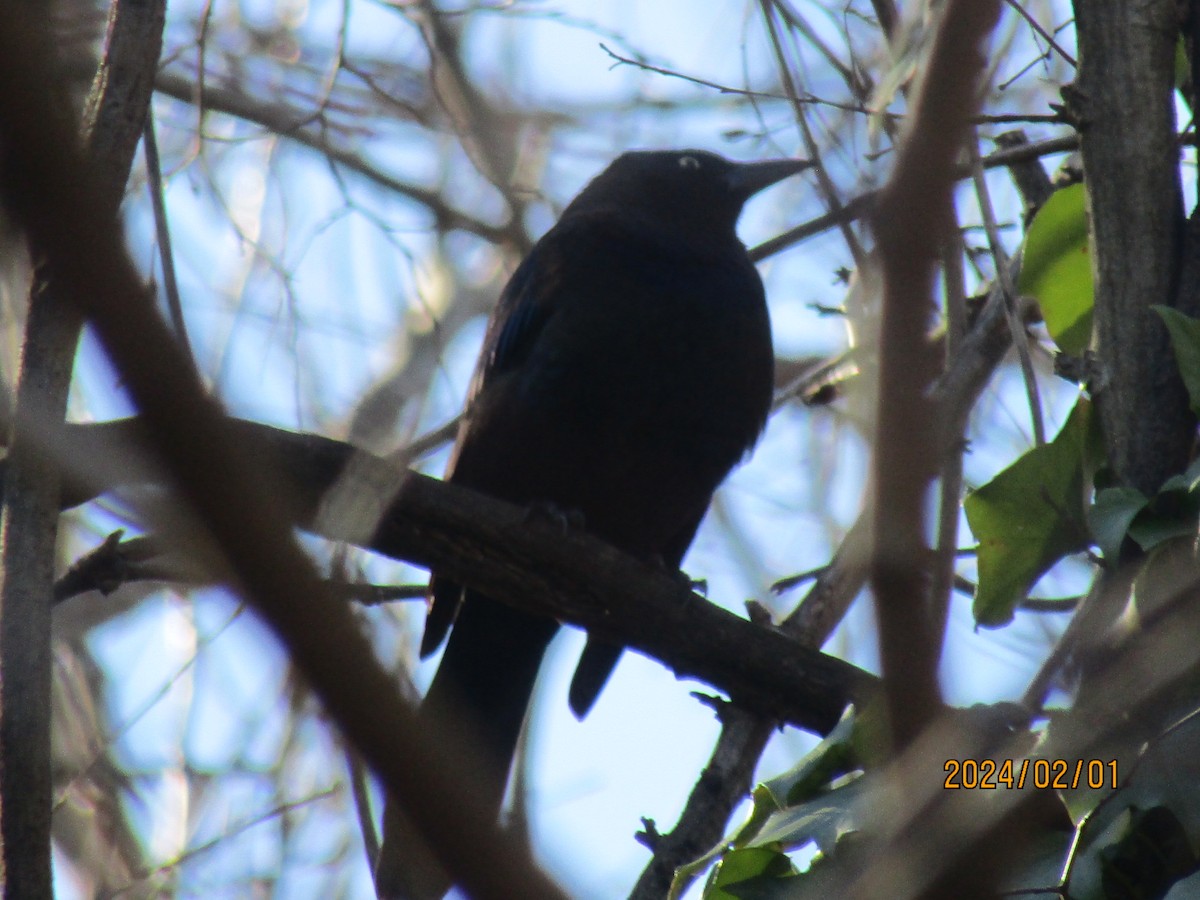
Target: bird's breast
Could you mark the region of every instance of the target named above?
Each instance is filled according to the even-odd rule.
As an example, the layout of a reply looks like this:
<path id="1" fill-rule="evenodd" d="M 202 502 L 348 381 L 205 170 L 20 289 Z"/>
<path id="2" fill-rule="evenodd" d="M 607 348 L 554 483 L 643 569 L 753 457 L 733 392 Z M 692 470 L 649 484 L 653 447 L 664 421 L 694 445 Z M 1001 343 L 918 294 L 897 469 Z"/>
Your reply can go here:
<path id="1" fill-rule="evenodd" d="M 610 448 L 615 455 L 654 457 L 664 465 L 695 464 L 724 474 L 756 439 L 769 408 L 773 375 L 773 359 L 768 316 L 758 275 L 742 255 L 727 261 L 692 260 L 688 265 L 655 265 L 653 260 L 629 260 L 577 285 L 553 317 L 519 376 L 520 402 L 542 418 L 542 427 Z"/>
<path id="2" fill-rule="evenodd" d="M 759 277 L 739 245 L 731 252 L 711 258 L 646 252 L 611 255 L 602 264 L 566 266 L 556 285 L 555 306 L 522 364 L 493 377 L 478 397 L 454 475 L 458 481 L 518 502 L 549 501 L 582 511 L 590 529 L 630 550 L 656 551 L 702 514 L 714 489 L 753 444 L 764 423 L 772 396 L 773 360 L 768 317 Z"/>

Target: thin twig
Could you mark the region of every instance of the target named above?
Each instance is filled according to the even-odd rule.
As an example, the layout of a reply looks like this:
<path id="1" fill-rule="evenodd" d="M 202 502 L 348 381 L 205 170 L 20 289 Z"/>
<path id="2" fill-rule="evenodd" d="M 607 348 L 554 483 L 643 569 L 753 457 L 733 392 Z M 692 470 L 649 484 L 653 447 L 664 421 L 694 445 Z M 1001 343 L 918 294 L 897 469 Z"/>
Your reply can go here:
<path id="1" fill-rule="evenodd" d="M 360 757 L 349 745 L 344 751 L 350 781 L 353 801 L 369 869 L 374 872 L 379 852 L 380 840 L 372 813 L 367 782 L 368 772 Z"/>
<path id="2" fill-rule="evenodd" d="M 1067 62 L 1073 67 L 1077 66 L 1076 59 L 1072 56 L 1056 42 L 1053 36 L 1042 27 L 1030 13 L 1023 8 L 1017 0 L 1004 0 L 1007 4 L 1017 12 L 1031 27 L 1041 37 Z"/>
<path id="3" fill-rule="evenodd" d="M 997 277 L 1003 293 L 1006 311 L 1014 345 L 1017 351 L 1030 409 L 1035 446 L 1045 445 L 1045 429 L 1035 371 L 1032 362 L 1027 335 L 1017 307 L 1017 293 L 1005 250 L 1001 241 L 978 149 L 977 134 L 967 147 L 970 156 L 973 180 L 982 219 L 995 265 Z"/>
<path id="4" fill-rule="evenodd" d="M 143 145 L 148 177 L 148 184 L 163 277 L 163 285 L 170 318 L 178 341 L 192 367 L 196 367 L 194 352 L 191 346 L 184 318 L 174 263 L 169 226 L 166 213 L 163 181 L 151 103 L 147 113 L 143 135 Z"/>
<path id="5" fill-rule="evenodd" d="M 758 99 L 774 100 L 826 106 L 836 109 L 868 115 L 878 115 L 881 111 L 869 109 L 860 104 L 847 103 L 821 98 L 811 94 L 793 97 L 778 93 L 737 88 L 651 64 L 645 61 L 622 56 L 616 53 L 602 42 L 599 47 L 619 65 L 626 65 L 715 90 L 720 94 L 742 96 Z"/>
<path id="6" fill-rule="evenodd" d="M 945 445 L 940 477 L 935 558 L 933 569 L 934 582 L 931 588 L 931 601 L 934 625 L 945 633 L 953 589 L 963 477 L 963 457 L 964 441 L 958 440 Z M 942 269 L 946 317 L 945 354 L 945 369 L 953 368 L 967 330 L 965 273 L 963 262 L 964 249 L 960 231 L 956 227 L 950 233 L 942 254 Z"/>
<path id="7" fill-rule="evenodd" d="M 781 79 L 794 108 L 796 122 L 799 128 L 806 155 L 812 161 L 823 200 L 831 213 L 838 214 L 845 208 L 837 189 L 822 161 L 820 150 L 810 128 L 804 106 L 801 101 L 801 94 L 796 85 L 782 45 L 782 40 L 773 12 L 774 0 L 760 0 L 760 7 L 768 32 Z M 866 259 L 866 254 L 848 219 L 841 219 L 837 223 L 849 251 L 857 266 L 861 267 Z"/>
<path id="8" fill-rule="evenodd" d="M 205 84 L 204 91 L 205 112 L 221 112 L 259 125 L 285 138 L 326 155 L 330 162 L 356 173 L 379 186 L 408 198 L 426 207 L 442 228 L 459 228 L 501 245 L 512 238 L 512 225 L 494 226 L 449 206 L 438 192 L 400 180 L 385 173 L 360 155 L 344 147 L 335 146 L 326 135 L 303 127 L 312 119 L 284 106 L 261 103 L 232 85 L 220 86 Z M 156 76 L 155 90 L 184 102 L 195 102 L 195 85 L 186 78 L 172 72 L 162 71 Z"/>

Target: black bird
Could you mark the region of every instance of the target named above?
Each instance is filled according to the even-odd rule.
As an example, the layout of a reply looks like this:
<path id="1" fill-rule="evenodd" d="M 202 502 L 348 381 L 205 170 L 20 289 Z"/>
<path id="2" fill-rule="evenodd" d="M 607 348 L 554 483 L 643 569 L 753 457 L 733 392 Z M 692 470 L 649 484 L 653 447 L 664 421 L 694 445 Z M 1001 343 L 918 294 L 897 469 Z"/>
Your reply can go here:
<path id="1" fill-rule="evenodd" d="M 754 444 L 767 419 L 773 388 L 773 351 L 763 285 L 734 229 L 743 205 L 752 194 L 808 166 L 804 160 L 733 163 L 705 150 L 625 152 L 587 186 L 513 273 L 491 317 L 447 479 L 508 501 L 580 513 L 586 530 L 636 556 L 678 568 L 719 483 Z M 444 655 L 424 704 L 452 720 L 488 763 L 478 777 L 482 803 L 498 812 L 538 668 L 559 622 L 523 613 L 434 575 L 422 654 L 434 651 L 454 624 Z M 439 896 L 447 885 L 417 887 L 403 860 L 406 826 L 389 812 L 377 874 L 380 897 Z M 570 706 L 579 717 L 588 711 L 622 652 L 621 648 L 589 639 L 570 688 Z"/>

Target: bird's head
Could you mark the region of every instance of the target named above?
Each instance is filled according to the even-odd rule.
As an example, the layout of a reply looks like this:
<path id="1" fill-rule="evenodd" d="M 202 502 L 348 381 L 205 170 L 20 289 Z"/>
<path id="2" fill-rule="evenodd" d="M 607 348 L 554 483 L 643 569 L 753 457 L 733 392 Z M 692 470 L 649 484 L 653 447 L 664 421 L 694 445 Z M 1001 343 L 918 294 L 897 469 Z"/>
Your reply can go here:
<path id="1" fill-rule="evenodd" d="M 724 238 L 733 233 L 743 205 L 755 193 L 810 166 L 810 161 L 786 159 L 746 163 L 733 162 L 711 152 L 700 150 L 675 150 L 671 151 L 633 151 L 622 154 L 591 182 L 568 207 L 564 215 L 610 209 L 660 222 L 681 232 Z"/>

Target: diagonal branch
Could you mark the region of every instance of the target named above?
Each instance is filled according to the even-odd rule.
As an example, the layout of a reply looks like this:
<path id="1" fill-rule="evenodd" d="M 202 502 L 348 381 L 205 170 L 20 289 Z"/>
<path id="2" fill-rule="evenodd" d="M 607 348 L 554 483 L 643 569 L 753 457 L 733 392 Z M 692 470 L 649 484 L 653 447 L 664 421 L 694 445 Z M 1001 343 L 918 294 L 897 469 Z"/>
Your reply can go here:
<path id="1" fill-rule="evenodd" d="M 351 542 L 399 559 L 426 566 L 520 608 L 562 619 L 664 662 L 680 676 L 699 678 L 723 691 L 747 708 L 822 734 L 837 722 L 847 702 L 861 702 L 873 692 L 874 678 L 847 663 L 801 646 L 778 630 L 749 622 L 696 596 L 675 578 L 579 530 L 561 534 L 556 527 L 530 517 L 526 509 L 399 468 L 389 462 L 323 436 L 290 432 L 257 423 L 230 420 L 231 432 L 259 466 L 280 480 L 290 520 L 327 538 Z M 127 420 L 109 423 L 70 425 L 57 451 L 73 463 L 63 505 L 75 504 L 122 485 L 162 485 L 162 476 L 135 462 L 150 433 L 143 421 Z"/>
<path id="2" fill-rule="evenodd" d="M 497 244 L 521 239 L 519 227 L 511 225 L 492 225 L 459 210 L 448 204 L 440 193 L 387 174 L 361 155 L 334 143 L 323 130 L 313 127 L 313 117 L 283 104 L 264 103 L 233 86 L 206 84 L 202 95 L 203 109 L 224 113 L 261 126 L 291 141 L 324 154 L 330 161 L 385 189 L 406 197 L 427 208 L 438 223 L 439 228 L 464 230 Z M 190 103 L 198 101 L 195 86 L 190 79 L 165 69 L 157 74 L 155 90 L 177 100 Z"/>

